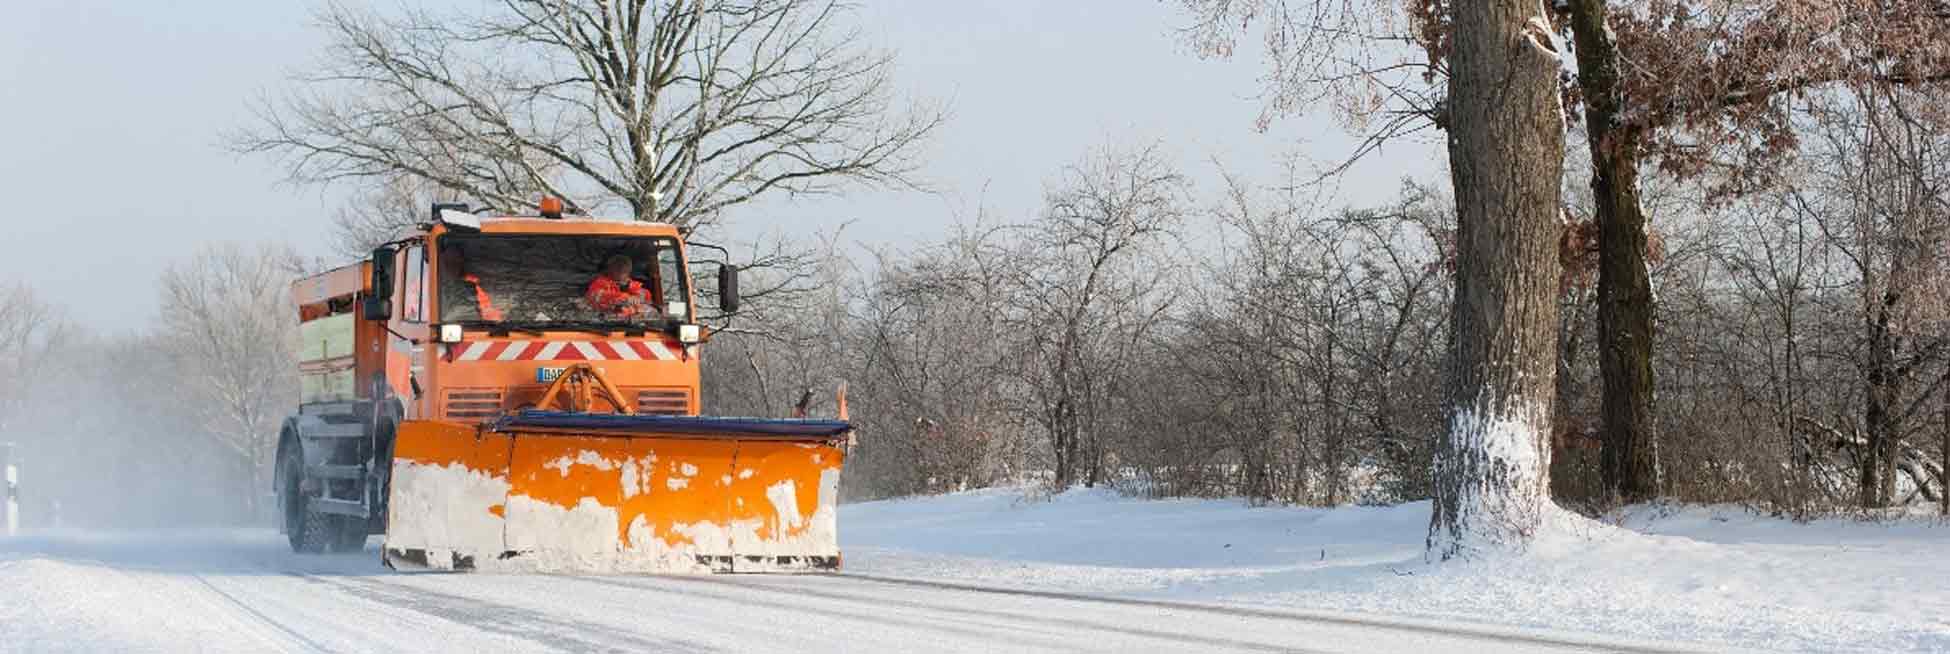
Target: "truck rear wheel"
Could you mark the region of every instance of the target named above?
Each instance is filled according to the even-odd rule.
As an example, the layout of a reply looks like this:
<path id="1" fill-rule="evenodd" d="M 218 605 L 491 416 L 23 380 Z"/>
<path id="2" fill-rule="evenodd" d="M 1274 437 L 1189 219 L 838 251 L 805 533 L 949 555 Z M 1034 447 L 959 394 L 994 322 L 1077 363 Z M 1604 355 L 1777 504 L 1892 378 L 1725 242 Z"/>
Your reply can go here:
<path id="1" fill-rule="evenodd" d="M 334 516 L 310 511 L 308 498 L 302 491 L 304 474 L 303 455 L 299 448 L 293 447 L 285 450 L 280 461 L 282 483 L 279 494 L 284 523 L 284 529 L 293 552 L 305 554 L 315 554 L 324 552 L 334 539 Z"/>

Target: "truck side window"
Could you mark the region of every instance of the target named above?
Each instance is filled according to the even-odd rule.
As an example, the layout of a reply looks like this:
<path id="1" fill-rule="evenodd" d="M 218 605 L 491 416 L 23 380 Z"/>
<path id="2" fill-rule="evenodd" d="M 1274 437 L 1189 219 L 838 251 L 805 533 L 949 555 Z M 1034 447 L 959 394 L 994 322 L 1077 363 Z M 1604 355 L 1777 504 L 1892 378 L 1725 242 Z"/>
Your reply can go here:
<path id="1" fill-rule="evenodd" d="M 406 251 L 406 258 L 402 277 L 402 319 L 409 322 L 424 322 L 424 309 L 426 304 L 425 265 L 424 246 L 413 246 Z"/>
<path id="2" fill-rule="evenodd" d="M 670 313 L 667 317 L 682 321 L 690 321 L 688 298 L 683 285 L 684 271 L 679 260 L 679 252 L 674 243 L 659 242 L 656 265 L 657 273 L 653 281 L 659 284 L 659 296 L 666 306 L 658 307 Z M 673 310 L 682 306 L 680 311 Z"/>

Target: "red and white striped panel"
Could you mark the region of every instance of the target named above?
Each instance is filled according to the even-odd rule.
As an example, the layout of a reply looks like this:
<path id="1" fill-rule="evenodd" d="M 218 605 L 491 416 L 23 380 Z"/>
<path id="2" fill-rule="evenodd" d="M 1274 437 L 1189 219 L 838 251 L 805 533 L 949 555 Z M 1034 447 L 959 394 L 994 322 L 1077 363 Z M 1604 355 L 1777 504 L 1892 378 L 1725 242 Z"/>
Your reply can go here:
<path id="1" fill-rule="evenodd" d="M 453 357 L 455 361 L 568 361 L 637 360 L 678 360 L 678 346 L 659 340 L 629 340 L 625 341 L 478 341 L 455 345 L 459 353 Z"/>

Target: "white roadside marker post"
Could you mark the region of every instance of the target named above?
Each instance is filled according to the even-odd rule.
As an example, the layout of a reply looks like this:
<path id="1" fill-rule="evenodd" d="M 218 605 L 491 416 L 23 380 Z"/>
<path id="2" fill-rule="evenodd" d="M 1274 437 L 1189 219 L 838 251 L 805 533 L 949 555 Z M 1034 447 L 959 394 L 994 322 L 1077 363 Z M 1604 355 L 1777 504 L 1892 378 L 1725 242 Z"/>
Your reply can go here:
<path id="1" fill-rule="evenodd" d="M 4 531 L 0 533 L 9 537 L 15 536 L 18 530 L 19 517 L 17 497 L 18 471 L 11 459 L 13 445 L 9 443 L 0 443 L 0 470 L 4 470 L 4 502 L 0 502 L 0 520 L 4 520 Z"/>

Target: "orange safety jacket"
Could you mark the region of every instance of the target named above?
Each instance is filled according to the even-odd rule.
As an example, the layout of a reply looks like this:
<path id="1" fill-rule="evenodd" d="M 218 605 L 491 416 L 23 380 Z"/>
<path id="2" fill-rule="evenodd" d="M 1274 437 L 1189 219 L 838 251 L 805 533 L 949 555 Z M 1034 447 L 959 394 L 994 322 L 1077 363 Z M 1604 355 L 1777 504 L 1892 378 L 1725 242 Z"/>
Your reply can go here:
<path id="1" fill-rule="evenodd" d="M 630 305 L 629 300 L 639 299 L 647 305 L 654 306 L 654 299 L 648 289 L 642 284 L 633 279 L 628 281 L 626 286 L 607 275 L 599 275 L 590 284 L 585 293 L 585 299 L 598 310 L 615 314 L 625 317 L 635 317 L 640 312 L 638 307 Z"/>
<path id="2" fill-rule="evenodd" d="M 481 284 L 478 276 L 470 273 L 463 275 L 462 279 L 473 286 L 478 309 L 481 319 L 489 321 L 503 321 L 503 315 L 501 311 L 494 307 L 490 296 Z"/>

